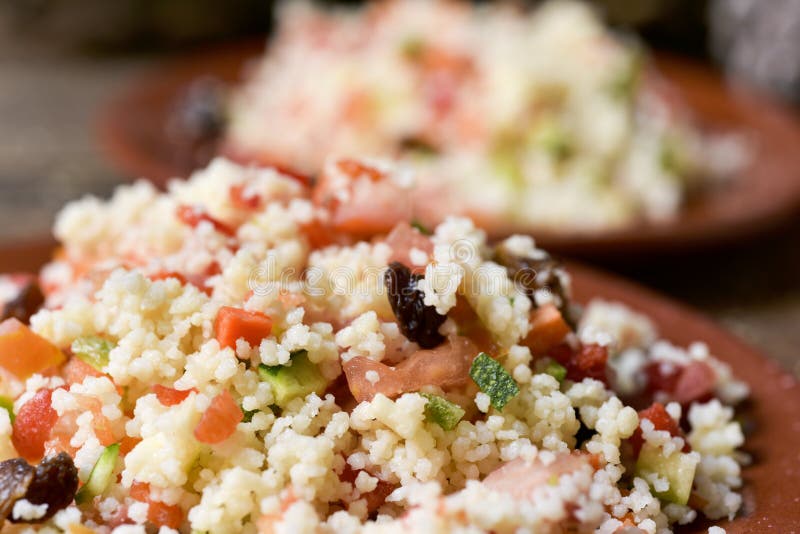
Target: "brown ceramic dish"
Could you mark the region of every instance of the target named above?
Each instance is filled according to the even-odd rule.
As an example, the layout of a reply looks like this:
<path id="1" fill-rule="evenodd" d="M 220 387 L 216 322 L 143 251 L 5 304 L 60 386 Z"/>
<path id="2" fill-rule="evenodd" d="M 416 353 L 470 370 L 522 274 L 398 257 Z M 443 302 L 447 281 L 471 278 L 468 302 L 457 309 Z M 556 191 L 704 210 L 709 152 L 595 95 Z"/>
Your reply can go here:
<path id="1" fill-rule="evenodd" d="M 639 224 L 626 229 L 583 234 L 537 232 L 541 246 L 557 252 L 590 258 L 640 257 L 648 254 L 681 251 L 728 243 L 757 235 L 793 216 L 800 203 L 800 126 L 792 111 L 748 90 L 728 86 L 721 77 L 708 68 L 680 58 L 658 55 L 657 64 L 664 76 L 674 85 L 693 111 L 702 127 L 715 131 L 732 129 L 752 136 L 755 156 L 752 163 L 732 186 L 714 191 L 687 206 L 676 220 L 661 224 Z M 185 147 L 177 146 L 167 133 L 166 125 L 179 98 L 193 81 L 209 75 L 231 85 L 239 82 L 246 73 L 248 62 L 263 53 L 264 40 L 253 40 L 212 49 L 172 61 L 140 80 L 110 102 L 99 118 L 99 139 L 109 158 L 124 172 L 132 176 L 144 176 L 160 183 L 173 176 L 184 176 L 201 163 L 186 157 Z M 527 228 L 499 228 L 499 234 L 532 230 Z"/>
<path id="2" fill-rule="evenodd" d="M 729 534 L 772 531 L 786 533 L 800 530 L 800 509 L 798 505 L 800 481 L 800 385 L 777 365 L 720 328 L 707 318 L 677 303 L 634 284 L 575 263 L 569 263 L 576 300 L 583 303 L 595 297 L 621 302 L 649 316 L 658 327 L 663 337 L 684 347 L 696 339 L 708 343 L 712 353 L 730 364 L 735 375 L 747 381 L 751 388 L 751 398 L 742 411 L 742 416 L 752 423 L 752 432 L 747 436 L 746 451 L 754 457 L 754 464 L 744 470 L 743 511 L 734 521 L 720 523 Z M 36 271 L 50 254 L 53 244 L 43 240 L 37 243 L 0 248 L 0 273 L 15 270 Z M 680 531 L 690 533 L 706 532 L 708 524 L 699 521 Z"/>

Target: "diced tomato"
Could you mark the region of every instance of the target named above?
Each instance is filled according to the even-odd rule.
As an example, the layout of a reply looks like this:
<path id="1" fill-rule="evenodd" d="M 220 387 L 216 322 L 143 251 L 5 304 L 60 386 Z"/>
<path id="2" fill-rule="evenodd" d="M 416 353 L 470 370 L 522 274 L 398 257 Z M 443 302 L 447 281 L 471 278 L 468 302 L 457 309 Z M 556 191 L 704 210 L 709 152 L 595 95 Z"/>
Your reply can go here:
<path id="1" fill-rule="evenodd" d="M 716 374 L 712 368 L 706 363 L 698 361 L 694 361 L 684 367 L 676 383 L 672 396 L 675 401 L 685 406 L 689 405 L 693 402 L 699 402 L 710 400 L 713 396 L 716 383 Z"/>
<path id="2" fill-rule="evenodd" d="M 317 218 L 313 218 L 310 222 L 301 225 L 300 230 L 307 238 L 310 246 L 314 249 L 323 248 L 332 244 L 339 242 L 339 235 L 329 226 Z"/>
<path id="3" fill-rule="evenodd" d="M 30 462 L 37 462 L 43 457 L 45 442 L 49 439 L 51 431 L 58 418 L 56 411 L 51 406 L 52 389 L 40 389 L 24 404 L 20 408 L 12 428 L 12 443 L 19 454 Z"/>
<path id="4" fill-rule="evenodd" d="M 229 226 L 208 214 L 204 209 L 196 206 L 180 205 L 176 211 L 176 215 L 180 221 L 191 227 L 195 227 L 203 221 L 207 221 L 220 233 L 230 236 L 235 236 L 235 230 Z"/>
<path id="5" fill-rule="evenodd" d="M 165 280 L 170 278 L 174 278 L 178 280 L 183 286 L 188 282 L 185 276 L 180 273 L 173 271 L 160 271 L 150 275 L 147 277 L 152 281 L 156 281 Z"/>
<path id="6" fill-rule="evenodd" d="M 693 402 L 709 400 L 713 395 L 716 382 L 716 375 L 714 371 L 706 362 L 692 361 L 688 365 L 682 366 L 675 364 L 666 364 L 659 362 L 652 362 L 645 369 L 648 379 L 648 385 L 647 389 L 650 393 L 661 392 L 666 394 L 668 398 L 677 402 L 686 407 Z"/>
<path id="7" fill-rule="evenodd" d="M 169 505 L 160 501 L 151 499 L 149 484 L 134 480 L 129 491 L 129 495 L 132 499 L 149 504 L 148 511 L 148 521 L 159 527 L 164 526 L 177 530 L 182 524 L 184 517 L 184 511 L 177 505 Z"/>
<path id="8" fill-rule="evenodd" d="M 661 403 L 654 403 L 646 409 L 639 411 L 639 420 L 648 419 L 653 423 L 655 430 L 666 431 L 673 437 L 684 437 L 678 423 L 669 414 Z M 630 442 L 634 452 L 634 454 L 637 458 L 643 444 L 643 437 L 641 428 L 637 427 L 634 433 L 630 438 Z M 684 447 L 684 451 L 688 452 L 689 446 L 687 441 Z"/>
<path id="9" fill-rule="evenodd" d="M 232 204 L 239 209 L 252 211 L 258 209 L 262 203 L 262 199 L 257 193 L 247 190 L 246 184 L 238 184 L 231 186 L 229 193 Z"/>
<path id="10" fill-rule="evenodd" d="M 243 413 L 229 392 L 226 390 L 213 398 L 209 407 L 203 414 L 194 431 L 194 435 L 198 441 L 209 444 L 214 444 L 219 443 L 230 437 L 234 432 L 237 424 L 243 420 Z"/>
<path id="11" fill-rule="evenodd" d="M 503 492 L 513 499 L 520 500 L 530 499 L 533 492 L 538 488 L 549 485 L 560 477 L 588 466 L 595 470 L 597 469 L 597 458 L 589 454 L 577 451 L 572 453 L 562 452 L 558 454 L 553 462 L 545 465 L 539 459 L 529 462 L 522 459 L 513 460 L 502 465 L 489 474 L 482 483 L 494 491 Z"/>
<path id="12" fill-rule="evenodd" d="M 62 369 L 61 374 L 67 384 L 81 384 L 88 377 L 101 377 L 106 375 L 80 359 L 73 356 L 67 362 Z"/>
<path id="13" fill-rule="evenodd" d="M 410 190 L 403 187 L 381 171 L 357 160 L 343 160 L 326 167 L 313 189 L 312 200 L 316 205 L 325 209 L 330 215 L 330 227 L 334 230 L 352 236 L 365 236 L 388 232 L 397 222 L 410 220 L 413 215 L 413 204 Z"/>
<path id="14" fill-rule="evenodd" d="M 396 485 L 385 481 L 379 478 L 376 488 L 369 492 L 361 494 L 360 498 L 365 499 L 367 507 L 368 513 L 371 514 L 384 504 L 387 497 L 396 489 Z M 345 468 L 339 478 L 344 482 L 354 483 L 361 470 L 354 470 L 349 464 L 345 464 Z"/>
<path id="15" fill-rule="evenodd" d="M 35 333 L 16 318 L 10 318 L 0 323 L 0 366 L 21 380 L 25 380 L 35 373 L 39 373 L 46 369 L 60 365 L 66 358 L 62 352 L 54 345 L 44 338 Z"/>
<path id="16" fill-rule="evenodd" d="M 523 344 L 529 347 L 534 355 L 546 354 L 551 349 L 562 343 L 564 339 L 571 331 L 569 326 L 556 306 L 552 304 L 546 304 L 533 311 L 531 315 L 531 329 L 526 337 L 523 341 Z"/>
<path id="17" fill-rule="evenodd" d="M 586 378 L 592 378 L 608 385 L 607 370 L 608 353 L 605 347 L 595 344 L 582 345 L 576 350 L 566 344 L 562 344 L 548 351 L 548 355 L 564 366 L 567 371 L 566 378 L 578 382 Z"/>
<path id="18" fill-rule="evenodd" d="M 224 306 L 220 309 L 215 320 L 215 327 L 216 337 L 221 347 L 235 348 L 237 339 L 242 338 L 254 347 L 259 345 L 262 339 L 270 335 L 272 327 L 272 321 L 267 315 L 256 311 L 247 311 L 242 309 Z"/>
<path id="19" fill-rule="evenodd" d="M 417 249 L 425 253 L 430 261 L 433 251 L 433 244 L 429 237 L 423 235 L 420 231 L 404 221 L 396 225 L 386 238 L 385 243 L 392 249 L 392 253 L 387 263 L 397 261 L 410 268 L 413 273 L 424 273 L 425 269 L 425 265 L 420 266 L 413 263 L 411 259 L 411 249 Z"/>
<path id="20" fill-rule="evenodd" d="M 193 392 L 197 392 L 197 388 L 193 388 L 186 390 L 179 390 L 157 384 L 154 384 L 151 389 L 155 393 L 158 400 L 161 404 L 168 407 L 179 404 L 189 396 Z"/>
<path id="21" fill-rule="evenodd" d="M 363 357 L 355 357 L 342 364 L 351 393 L 358 402 L 371 400 L 376 394 L 380 393 L 390 398 L 395 398 L 404 392 L 418 391 L 424 386 L 429 385 L 438 386 L 444 389 L 460 386 L 468 382 L 470 365 L 478 352 L 477 347 L 468 338 L 455 336 L 435 349 L 417 351 L 395 367 Z M 378 377 L 377 381 L 367 379 L 368 371 L 374 371 Z"/>

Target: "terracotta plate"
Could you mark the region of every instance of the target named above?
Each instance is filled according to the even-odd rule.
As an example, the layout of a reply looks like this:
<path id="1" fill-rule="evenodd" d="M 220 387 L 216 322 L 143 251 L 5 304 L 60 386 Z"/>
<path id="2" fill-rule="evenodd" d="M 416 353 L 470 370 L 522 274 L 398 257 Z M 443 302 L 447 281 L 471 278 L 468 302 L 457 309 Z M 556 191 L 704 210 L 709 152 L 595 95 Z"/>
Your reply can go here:
<path id="1" fill-rule="evenodd" d="M 800 528 L 800 446 L 800 385 L 779 367 L 697 312 L 639 286 L 575 263 L 569 263 L 576 299 L 583 303 L 597 297 L 621 302 L 649 316 L 658 327 L 662 337 L 683 346 L 697 340 L 706 342 L 714 354 L 730 364 L 735 375 L 749 383 L 752 395 L 742 413 L 753 425 L 752 433 L 747 437 L 746 451 L 754 457 L 754 464 L 744 470 L 744 503 L 742 515 L 731 522 L 720 523 L 729 533 L 740 533 L 774 531 L 788 533 Z M 0 248 L 0 273 L 15 270 L 36 270 L 52 251 L 52 243 L 43 242 Z M 683 532 L 705 532 L 709 525 L 699 522 L 683 529 Z"/>
<path id="2" fill-rule="evenodd" d="M 622 230 L 583 234 L 537 232 L 539 243 L 547 249 L 576 256 L 611 258 L 680 251 L 730 242 L 759 234 L 790 217 L 800 205 L 800 127 L 792 111 L 750 91 L 729 86 L 709 68 L 680 58 L 659 55 L 656 62 L 664 76 L 674 85 L 693 111 L 702 127 L 716 131 L 732 129 L 752 137 L 755 156 L 752 163 L 733 186 L 711 192 L 688 206 L 676 220 L 661 224 L 640 224 Z M 132 176 L 144 176 L 158 182 L 177 176 L 186 176 L 195 164 L 189 163 L 166 133 L 165 125 L 177 101 L 192 81 L 205 76 L 211 76 L 235 84 L 245 76 L 247 63 L 260 55 L 264 48 L 264 40 L 252 40 L 207 50 L 169 62 L 130 86 L 107 105 L 99 119 L 99 139 L 109 157 L 124 172 Z"/>

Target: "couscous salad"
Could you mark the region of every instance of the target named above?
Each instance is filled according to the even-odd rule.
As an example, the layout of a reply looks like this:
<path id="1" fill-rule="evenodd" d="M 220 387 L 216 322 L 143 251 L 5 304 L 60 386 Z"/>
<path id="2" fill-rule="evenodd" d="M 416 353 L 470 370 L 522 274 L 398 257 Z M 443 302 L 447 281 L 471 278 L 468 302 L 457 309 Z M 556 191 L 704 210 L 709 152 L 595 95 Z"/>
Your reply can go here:
<path id="1" fill-rule="evenodd" d="M 593 301 L 582 309 L 570 301 L 570 275 L 529 237 L 517 235 L 493 244 L 470 219 L 450 217 L 434 228 L 402 220 L 388 234 L 358 243 L 332 230 L 332 200 L 315 198 L 299 180 L 269 168 L 242 167 L 220 158 L 185 181 L 174 181 L 164 194 L 145 182 L 120 187 L 108 202 L 89 197 L 66 206 L 54 226 L 62 247 L 38 277 L 6 276 L 0 283 L 5 318 L 0 327 L 0 506 L 5 533 L 36 529 L 53 532 L 331 533 L 368 532 L 665 532 L 700 517 L 731 518 L 740 509 L 744 437 L 733 408 L 749 391 L 701 341 L 681 348 L 661 339 L 649 319 L 614 302 Z M 408 177 L 396 167 L 351 158 L 331 162 L 343 179 L 405 182 Z M 338 214 L 348 198 L 337 198 Z"/>

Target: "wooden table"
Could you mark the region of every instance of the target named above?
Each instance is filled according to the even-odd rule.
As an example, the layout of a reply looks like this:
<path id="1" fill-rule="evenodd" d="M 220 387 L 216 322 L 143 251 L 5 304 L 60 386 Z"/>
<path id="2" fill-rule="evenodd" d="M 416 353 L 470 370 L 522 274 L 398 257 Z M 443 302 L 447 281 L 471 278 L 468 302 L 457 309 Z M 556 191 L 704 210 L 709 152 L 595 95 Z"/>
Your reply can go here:
<path id="1" fill-rule="evenodd" d="M 0 242 L 28 239 L 48 233 L 55 212 L 66 201 L 88 193 L 106 195 L 126 178 L 115 172 L 99 151 L 93 137 L 93 118 L 98 106 L 117 90 L 152 64 L 157 58 L 135 57 L 91 58 L 34 43 L 14 40 L 9 32 L 0 32 Z M 780 233 L 737 248 L 698 256 L 672 258 L 647 265 L 615 267 L 627 275 L 698 307 L 800 376 L 800 225 L 800 221 Z"/>

